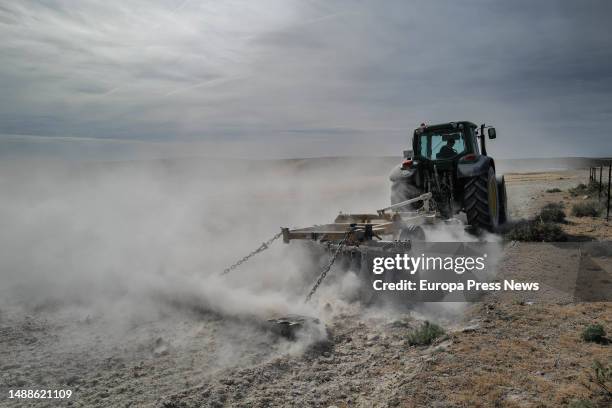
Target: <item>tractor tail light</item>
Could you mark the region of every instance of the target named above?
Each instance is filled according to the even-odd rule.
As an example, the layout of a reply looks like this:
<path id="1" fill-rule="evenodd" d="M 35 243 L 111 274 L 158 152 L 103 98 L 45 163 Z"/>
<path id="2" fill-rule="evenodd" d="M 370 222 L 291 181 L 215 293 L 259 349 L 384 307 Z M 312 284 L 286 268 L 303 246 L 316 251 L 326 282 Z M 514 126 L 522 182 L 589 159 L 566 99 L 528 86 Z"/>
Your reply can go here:
<path id="1" fill-rule="evenodd" d="M 476 156 L 473 152 L 462 157 L 460 161 L 463 162 L 471 162 L 476 160 Z"/>
<path id="2" fill-rule="evenodd" d="M 413 164 L 413 160 L 409 159 L 405 160 L 404 160 L 402 164 L 402 169 L 406 169 L 411 168 Z"/>

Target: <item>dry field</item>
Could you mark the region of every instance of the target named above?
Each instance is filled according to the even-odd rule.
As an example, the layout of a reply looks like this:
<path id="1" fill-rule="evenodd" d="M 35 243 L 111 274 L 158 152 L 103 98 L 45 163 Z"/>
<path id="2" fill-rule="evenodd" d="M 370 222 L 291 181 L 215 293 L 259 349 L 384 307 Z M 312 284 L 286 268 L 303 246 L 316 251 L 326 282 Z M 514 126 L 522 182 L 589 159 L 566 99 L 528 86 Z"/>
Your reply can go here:
<path id="1" fill-rule="evenodd" d="M 598 240 L 612 240 L 612 212 L 610 221 L 606 221 L 601 218 L 585 217 L 576 217 L 571 214 L 572 205 L 590 200 L 598 200 L 598 194 L 572 196 L 567 190 L 579 184 L 588 182 L 588 169 L 575 170 L 552 172 L 520 173 L 511 173 L 506 175 L 507 190 L 512 196 L 514 205 L 511 215 L 517 217 L 533 216 L 540 208 L 549 203 L 561 203 L 565 206 L 568 223 L 562 225 L 564 231 L 571 235 L 578 236 L 583 236 Z M 605 199 L 606 191 L 602 190 L 602 206 Z M 556 188 L 562 191 L 556 192 L 546 192 Z"/>
<path id="2" fill-rule="evenodd" d="M 586 254 L 579 248 L 560 245 L 522 243 L 505 245 L 498 272 L 500 278 L 535 279 L 546 277 L 548 284 L 541 296 L 512 295 L 490 296 L 475 304 L 435 304 L 412 308 L 366 307 L 354 297 L 355 281 L 348 276 L 331 275 L 311 307 L 297 307 L 320 266 L 308 264 L 302 251 L 280 245 L 223 281 L 212 276 L 280 225 L 295 226 L 328 221 L 340 210 L 372 209 L 387 203 L 386 170 L 370 175 L 358 168 L 324 169 L 305 178 L 294 162 L 260 178 L 244 172 L 234 184 L 198 184 L 176 183 L 176 174 L 160 185 L 157 179 L 148 189 L 114 188 L 121 178 L 111 172 L 112 182 L 81 196 L 67 187 L 54 190 L 31 208 L 60 217 L 60 203 L 69 207 L 65 213 L 79 228 L 69 234 L 58 229 L 44 241 L 25 235 L 17 239 L 34 241 L 39 264 L 18 260 L 33 269 L 52 263 L 49 272 L 78 283 L 64 290 L 44 281 L 62 297 L 46 299 L 39 287 L 18 279 L 29 271 L 10 276 L 13 293 L 32 301 L 9 303 L 7 292 L 0 306 L 0 406 L 33 406 L 269 407 L 274 406 L 333 407 L 559 407 L 586 400 L 595 407 L 609 407 L 610 397 L 592 381 L 594 361 L 612 365 L 611 345 L 584 342 L 580 335 L 589 324 L 600 323 L 612 334 L 612 304 L 609 300 L 612 271 L 609 254 Z M 571 197 L 566 190 L 586 180 L 586 169 L 507 175 L 512 218 L 532 217 L 547 202 L 564 202 L 567 209 L 581 197 Z M 295 310 L 321 318 L 328 331 L 292 341 L 277 337 L 269 330 L 265 316 Z M 570 217 L 563 227 L 570 234 L 600 241 L 611 239 L 611 226 L 602 220 Z M 69 401 L 7 399 L 9 389 L 71 389 L 74 394 Z M 427 346 L 409 345 L 408 336 L 426 319 L 439 323 L 448 333 Z M 93 217 L 75 218 L 76 208 L 101 202 Z M 38 192 L 11 187 L 29 203 Z M 26 204 L 5 202 L 4 209 L 10 214 Z M 113 225 L 107 236 L 96 228 L 100 222 Z M 78 275 L 62 275 L 62 270 L 76 264 Z M 220 175 L 212 167 L 201 173 L 213 180 Z M 125 271 L 107 259 L 119 259 L 131 268 Z M 235 239 L 236 251 L 226 250 L 229 238 Z M 5 261 L 12 254 L 5 252 L 3 268 L 18 267 Z M 286 178 L 301 179 L 301 183 L 281 184 Z M 153 222 L 156 241 L 146 234 Z M 205 268 L 210 277 L 200 278 L 198 268 Z M 88 182 L 78 182 L 78 192 L 88 188 Z M 113 275 L 110 281 L 99 279 L 105 272 Z M 140 269 L 153 272 L 132 278 Z M 55 194 L 69 194 L 70 200 L 59 199 Z M 115 220 L 118 209 L 128 216 Z M 194 202 L 193 208 L 184 205 L 186 198 Z M 70 253 L 70 265 L 60 256 Z M 12 227 L 11 219 L 4 218 L 4 226 Z M 105 200 L 104 193 L 113 195 L 113 202 Z M 175 195 L 177 200 L 166 201 L 166 195 Z M 555 186 L 563 192 L 546 193 Z M 583 301 L 587 290 L 593 301 Z M 92 267 L 96 274 L 83 278 Z M 53 243 L 66 240 L 58 250 Z M 227 230 L 242 233 L 223 236 Z M 184 173 L 174 170 L 183 181 Z"/>

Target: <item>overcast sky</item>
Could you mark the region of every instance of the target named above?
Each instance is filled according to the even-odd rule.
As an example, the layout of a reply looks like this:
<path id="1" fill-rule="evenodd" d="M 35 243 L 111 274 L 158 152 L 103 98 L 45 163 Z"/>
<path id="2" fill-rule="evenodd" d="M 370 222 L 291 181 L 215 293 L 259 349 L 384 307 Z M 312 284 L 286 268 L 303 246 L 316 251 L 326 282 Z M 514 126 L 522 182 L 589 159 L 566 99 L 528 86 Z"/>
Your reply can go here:
<path id="1" fill-rule="evenodd" d="M 186 0 L 26 1 L 0 1 L 0 157 L 43 156 L 77 158 L 125 158 L 159 156 L 293 157 L 347 155 L 399 155 L 408 144 L 413 129 L 420 124 L 462 120 L 496 125 L 499 139 L 490 144 L 490 151 L 500 157 L 612 156 L 612 1 L 394 1 L 242 0 L 226 1 Z"/>

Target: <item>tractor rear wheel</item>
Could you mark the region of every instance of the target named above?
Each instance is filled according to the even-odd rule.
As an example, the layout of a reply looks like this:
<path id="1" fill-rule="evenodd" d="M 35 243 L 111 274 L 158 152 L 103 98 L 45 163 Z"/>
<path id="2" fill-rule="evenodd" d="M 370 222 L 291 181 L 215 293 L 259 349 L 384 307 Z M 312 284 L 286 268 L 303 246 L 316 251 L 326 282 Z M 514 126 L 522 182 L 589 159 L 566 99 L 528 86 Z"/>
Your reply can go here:
<path id="1" fill-rule="evenodd" d="M 487 173 L 470 178 L 465 184 L 463 201 L 468 224 L 478 229 L 484 229 L 493 232 L 497 229 L 499 224 L 500 202 L 494 168 L 490 167 Z"/>
<path id="2" fill-rule="evenodd" d="M 507 197 L 504 174 L 500 176 L 497 176 L 497 185 L 499 200 L 499 225 L 505 224 L 508 220 L 508 216 Z"/>

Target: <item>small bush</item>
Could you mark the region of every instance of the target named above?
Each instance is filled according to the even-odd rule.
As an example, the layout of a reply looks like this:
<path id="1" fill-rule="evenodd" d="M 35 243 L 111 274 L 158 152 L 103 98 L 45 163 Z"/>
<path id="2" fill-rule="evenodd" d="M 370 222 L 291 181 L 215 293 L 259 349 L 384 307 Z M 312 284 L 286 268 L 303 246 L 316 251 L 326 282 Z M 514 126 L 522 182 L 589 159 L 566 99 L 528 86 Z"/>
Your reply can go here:
<path id="1" fill-rule="evenodd" d="M 527 220 L 521 221 L 513 225 L 504 235 L 507 240 L 530 242 L 559 242 L 567 240 L 567 236 L 563 231 L 559 225 L 551 222 L 544 222 L 538 219 L 533 220 Z"/>
<path id="2" fill-rule="evenodd" d="M 586 194 L 587 188 L 587 187 L 584 183 L 580 183 L 575 187 L 569 189 L 568 192 L 573 196 L 577 196 L 582 194 Z"/>
<path id="3" fill-rule="evenodd" d="M 587 195 L 593 194 L 598 192 L 599 190 L 599 183 L 596 181 L 590 181 L 588 185 L 581 183 L 575 187 L 568 190 L 569 192 L 572 196 Z"/>
<path id="4" fill-rule="evenodd" d="M 605 343 L 606 337 L 605 339 L 606 334 L 604 329 L 601 324 L 593 324 L 584 329 L 582 335 L 582 339 L 587 342 Z"/>
<path id="5" fill-rule="evenodd" d="M 599 360 L 595 360 L 592 366 L 595 375 L 591 377 L 591 381 L 595 383 L 599 388 L 611 397 L 612 397 L 612 365 L 604 366 Z"/>
<path id="6" fill-rule="evenodd" d="M 575 204 L 572 208 L 572 215 L 579 217 L 596 217 L 599 213 L 599 209 L 597 203 L 590 201 L 589 202 L 579 203 Z"/>
<path id="7" fill-rule="evenodd" d="M 425 321 L 421 327 L 415 330 L 408 335 L 408 341 L 410 345 L 430 345 L 437 338 L 445 334 L 445 331 L 439 326 L 435 324 Z"/>
<path id="8" fill-rule="evenodd" d="M 565 213 L 561 204 L 555 203 L 550 203 L 544 206 L 540 212 L 539 217 L 542 222 L 556 222 L 560 223 L 565 221 Z"/>
<path id="9" fill-rule="evenodd" d="M 550 189 L 547 189 L 546 192 L 549 193 L 557 193 L 562 192 L 562 190 L 558 188 L 554 188 Z"/>

